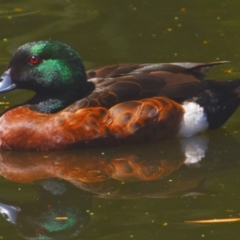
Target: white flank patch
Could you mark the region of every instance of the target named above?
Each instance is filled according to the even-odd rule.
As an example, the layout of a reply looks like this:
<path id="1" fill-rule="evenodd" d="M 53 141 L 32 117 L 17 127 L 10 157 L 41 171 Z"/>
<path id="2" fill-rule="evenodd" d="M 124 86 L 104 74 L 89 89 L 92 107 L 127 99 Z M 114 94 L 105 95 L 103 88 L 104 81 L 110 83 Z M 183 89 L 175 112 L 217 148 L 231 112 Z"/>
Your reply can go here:
<path id="1" fill-rule="evenodd" d="M 183 118 L 180 124 L 180 127 L 179 136 L 184 137 L 189 137 L 194 135 L 200 132 L 205 131 L 208 127 L 207 117 L 204 111 L 203 106 L 202 108 L 199 104 L 192 102 L 184 102 L 183 105 L 185 112 L 183 116 Z"/>
<path id="2" fill-rule="evenodd" d="M 181 141 L 182 149 L 185 155 L 186 159 L 184 163 L 187 165 L 195 164 L 200 162 L 205 156 L 208 146 L 208 138 L 207 138 L 203 136 L 196 136 L 189 138 L 185 138 L 181 139 Z"/>

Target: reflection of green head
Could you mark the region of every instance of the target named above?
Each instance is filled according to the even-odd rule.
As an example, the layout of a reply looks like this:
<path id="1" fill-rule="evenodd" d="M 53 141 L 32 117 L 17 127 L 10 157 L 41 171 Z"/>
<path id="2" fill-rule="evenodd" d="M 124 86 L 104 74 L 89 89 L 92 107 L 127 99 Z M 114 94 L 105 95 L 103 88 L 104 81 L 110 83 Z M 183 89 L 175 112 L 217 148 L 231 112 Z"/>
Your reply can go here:
<path id="1" fill-rule="evenodd" d="M 77 220 L 77 215 L 76 217 L 77 209 L 68 209 L 68 211 L 66 212 L 58 212 L 54 211 L 57 209 L 50 209 L 47 213 L 45 212 L 42 214 L 41 219 L 42 222 L 41 225 L 42 228 L 49 232 L 54 232 L 63 231 L 71 228 L 76 224 Z"/>
<path id="2" fill-rule="evenodd" d="M 80 209 L 75 207 L 64 206 L 68 208 L 66 210 L 63 205 L 59 204 L 62 206 L 56 206 L 50 207 L 46 209 L 42 212 L 35 210 L 33 217 L 28 215 L 22 217 L 20 212 L 19 217 L 17 223 L 17 227 L 21 235 L 28 239 L 36 239 L 40 240 L 51 239 L 68 239 L 69 237 L 78 235 L 81 231 L 86 225 L 89 220 L 89 215 L 85 209 Z"/>
<path id="3" fill-rule="evenodd" d="M 33 185 L 39 194 L 38 200 L 21 206 L 21 211 L 18 213 L 15 225 L 21 235 L 26 239 L 46 240 L 51 239 L 68 239 L 81 233 L 83 228 L 86 226 L 90 219 L 89 214 L 87 210 L 91 207 L 91 201 L 92 197 L 86 194 L 86 192 L 73 186 L 72 184 L 58 179 L 44 179 Z"/>

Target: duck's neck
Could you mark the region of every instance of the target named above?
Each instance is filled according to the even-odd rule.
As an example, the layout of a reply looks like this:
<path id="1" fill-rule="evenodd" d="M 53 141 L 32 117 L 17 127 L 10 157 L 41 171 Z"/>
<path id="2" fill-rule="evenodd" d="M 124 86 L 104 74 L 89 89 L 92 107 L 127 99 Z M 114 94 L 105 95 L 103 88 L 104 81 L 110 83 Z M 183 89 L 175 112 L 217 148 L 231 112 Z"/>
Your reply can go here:
<path id="1" fill-rule="evenodd" d="M 88 88 L 84 89 L 84 91 L 77 90 L 58 95 L 48 94 L 42 94 L 36 93 L 36 95 L 24 104 L 28 104 L 31 110 L 43 113 L 55 113 L 65 108 L 71 104 L 85 97 L 91 93 L 94 89 L 95 88 L 94 84 L 90 84 L 89 83 Z"/>
<path id="2" fill-rule="evenodd" d="M 76 97 L 64 95 L 65 96 L 50 96 L 44 95 L 44 96 L 37 94 L 31 99 L 29 100 L 24 104 L 28 104 L 31 110 L 32 110 L 43 113 L 53 113 L 57 112 L 61 110 L 67 106 L 71 104 L 75 101 L 78 100 Z"/>

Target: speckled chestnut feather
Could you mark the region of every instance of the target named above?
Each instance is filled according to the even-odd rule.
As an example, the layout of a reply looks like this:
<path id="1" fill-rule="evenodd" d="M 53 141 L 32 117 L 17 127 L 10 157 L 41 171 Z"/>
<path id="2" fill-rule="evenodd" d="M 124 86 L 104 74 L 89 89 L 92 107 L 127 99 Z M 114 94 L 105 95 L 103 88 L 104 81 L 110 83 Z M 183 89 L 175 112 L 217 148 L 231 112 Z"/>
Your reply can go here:
<path id="1" fill-rule="evenodd" d="M 56 114 L 45 114 L 31 111 L 27 106 L 19 107 L 5 113 L 4 117 L 0 117 L 0 122 L 1 148 L 8 149 L 23 149 L 34 150 L 38 149 L 45 150 L 54 149 L 54 150 L 80 147 L 106 145 L 110 145 L 118 143 L 137 142 L 143 142 L 162 139 L 170 136 L 174 136 L 178 133 L 179 127 L 179 123 L 183 114 L 183 110 L 179 104 L 169 99 L 162 97 L 156 97 L 149 99 L 121 103 L 109 109 L 101 107 L 94 107 L 79 109 L 75 112 L 70 112 L 62 111 Z"/>

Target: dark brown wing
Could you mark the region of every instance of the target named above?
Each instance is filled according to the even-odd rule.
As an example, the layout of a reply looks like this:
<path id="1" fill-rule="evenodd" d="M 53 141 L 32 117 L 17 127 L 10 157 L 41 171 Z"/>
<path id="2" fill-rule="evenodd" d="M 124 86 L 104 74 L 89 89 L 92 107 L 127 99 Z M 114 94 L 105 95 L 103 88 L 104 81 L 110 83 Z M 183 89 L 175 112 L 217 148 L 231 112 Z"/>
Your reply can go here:
<path id="1" fill-rule="evenodd" d="M 207 83 L 203 80 L 208 70 L 213 66 L 225 63 L 225 60 L 221 62 L 203 63 L 172 63 L 150 64 L 121 64 L 102 67 L 88 71 L 87 74 L 88 80 L 93 82 L 97 88 L 87 97 L 80 100 L 68 108 L 68 111 L 74 111 L 77 109 L 92 106 L 103 106 L 109 108 L 114 105 L 121 102 L 146 98 L 157 96 L 165 96 L 174 100 L 180 102 L 192 97 L 201 91 L 206 87 Z"/>

